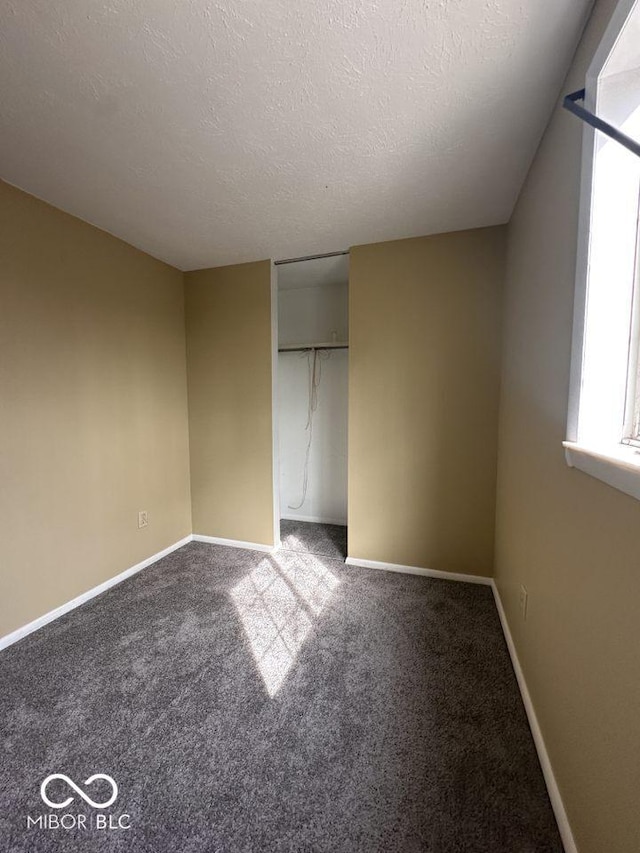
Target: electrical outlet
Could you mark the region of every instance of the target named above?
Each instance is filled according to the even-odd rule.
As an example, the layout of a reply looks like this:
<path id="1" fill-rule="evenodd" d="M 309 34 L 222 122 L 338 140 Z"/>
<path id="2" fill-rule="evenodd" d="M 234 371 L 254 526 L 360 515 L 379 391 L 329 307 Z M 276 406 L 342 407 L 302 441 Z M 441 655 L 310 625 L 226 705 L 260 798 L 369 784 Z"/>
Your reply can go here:
<path id="1" fill-rule="evenodd" d="M 148 515 L 147 511 L 140 511 L 138 514 L 138 528 L 142 528 L 148 526 Z"/>
<path id="2" fill-rule="evenodd" d="M 525 586 L 521 585 L 520 589 L 519 602 L 520 609 L 523 621 L 526 620 L 527 616 L 528 602 L 528 592 Z"/>

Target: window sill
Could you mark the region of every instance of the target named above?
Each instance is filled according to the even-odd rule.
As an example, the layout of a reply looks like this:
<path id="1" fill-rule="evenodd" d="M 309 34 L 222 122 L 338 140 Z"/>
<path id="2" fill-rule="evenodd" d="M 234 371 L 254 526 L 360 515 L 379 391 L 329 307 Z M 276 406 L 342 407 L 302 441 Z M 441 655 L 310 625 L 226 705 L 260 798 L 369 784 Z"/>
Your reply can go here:
<path id="1" fill-rule="evenodd" d="M 572 442 L 563 442 L 567 464 L 580 470 L 635 498 L 640 500 L 640 449 L 624 445 L 615 445 L 602 450 Z"/>

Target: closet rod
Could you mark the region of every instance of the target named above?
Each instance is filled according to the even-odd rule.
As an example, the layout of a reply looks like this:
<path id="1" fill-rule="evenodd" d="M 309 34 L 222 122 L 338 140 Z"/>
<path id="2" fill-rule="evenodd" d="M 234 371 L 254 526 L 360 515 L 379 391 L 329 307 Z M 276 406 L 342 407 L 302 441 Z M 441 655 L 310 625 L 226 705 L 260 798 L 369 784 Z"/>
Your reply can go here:
<path id="1" fill-rule="evenodd" d="M 327 345 L 291 347 L 283 347 L 278 349 L 278 352 L 305 352 L 319 350 L 325 350 L 329 351 L 337 349 L 347 349 L 349 348 L 348 344 L 335 345 L 331 344 L 332 345 Z"/>
<path id="2" fill-rule="evenodd" d="M 340 256 L 349 254 L 349 249 L 344 251 L 339 251 L 294 258 L 278 260 L 274 261 L 274 265 L 281 265 L 299 262 Z"/>
<path id="3" fill-rule="evenodd" d="M 630 138 L 617 128 L 614 127 L 576 102 L 585 100 L 585 88 L 564 96 L 563 107 L 594 128 L 600 131 L 626 148 L 632 153 L 640 158 L 640 142 Z"/>

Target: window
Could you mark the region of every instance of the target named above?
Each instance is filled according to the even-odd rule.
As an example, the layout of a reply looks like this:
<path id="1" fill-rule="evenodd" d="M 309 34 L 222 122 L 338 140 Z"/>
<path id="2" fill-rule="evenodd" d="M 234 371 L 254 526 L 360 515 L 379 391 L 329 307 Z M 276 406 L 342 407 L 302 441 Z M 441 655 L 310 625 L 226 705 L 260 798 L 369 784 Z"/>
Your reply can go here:
<path id="1" fill-rule="evenodd" d="M 617 142 L 585 124 L 571 385 L 566 453 L 568 463 L 640 499 L 640 284 L 639 259 L 640 159 Z M 587 74 L 585 107 L 634 139 L 640 139 L 640 0 L 621 0 Z"/>
<path id="2" fill-rule="evenodd" d="M 623 443 L 640 448 L 640 204 L 639 202 L 637 222 L 633 302 L 632 315 L 630 327 L 630 337 L 629 360 Z"/>

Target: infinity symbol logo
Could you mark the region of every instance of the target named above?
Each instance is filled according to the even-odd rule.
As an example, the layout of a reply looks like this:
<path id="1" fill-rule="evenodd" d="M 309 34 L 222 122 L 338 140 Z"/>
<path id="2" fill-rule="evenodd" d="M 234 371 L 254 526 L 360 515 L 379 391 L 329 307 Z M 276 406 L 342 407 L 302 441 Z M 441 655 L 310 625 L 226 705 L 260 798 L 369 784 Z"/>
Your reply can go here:
<path id="1" fill-rule="evenodd" d="M 112 795 L 105 803 L 98 803 L 93 800 L 67 776 L 63 774 L 53 774 L 47 777 L 41 784 L 40 792 L 42 800 L 50 807 L 56 809 L 60 809 L 69 806 L 74 799 L 73 795 L 60 803 L 53 802 L 47 795 L 46 788 L 52 780 L 59 779 L 64 781 L 71 788 L 87 803 L 94 808 L 103 809 L 113 804 L 117 798 L 118 794 L 118 788 L 116 783 L 113 778 L 105 774 L 98 773 L 91 776 L 85 780 L 84 785 L 90 785 L 99 779 L 105 780 L 112 786 Z"/>

